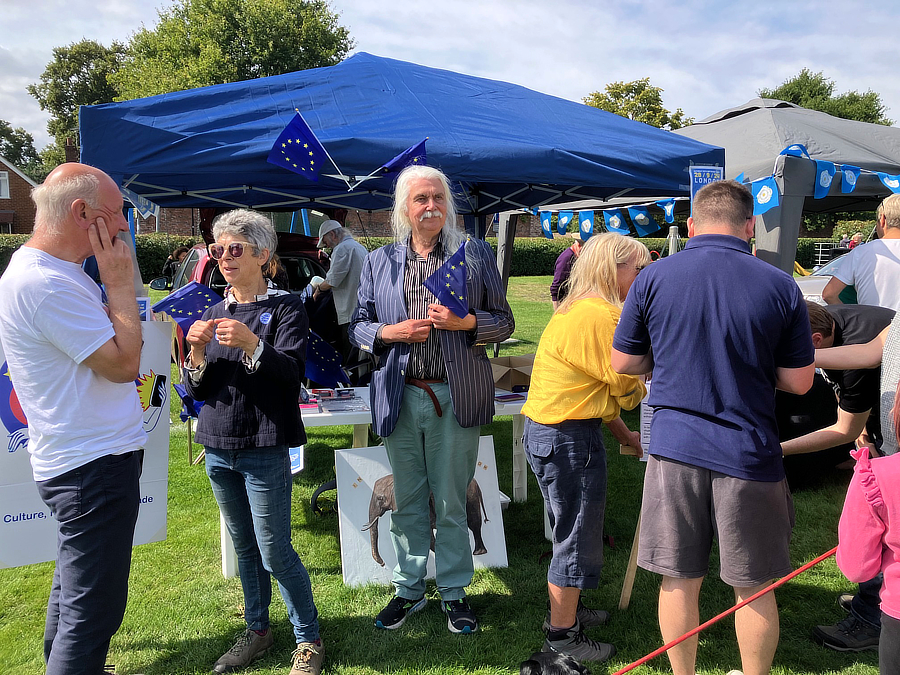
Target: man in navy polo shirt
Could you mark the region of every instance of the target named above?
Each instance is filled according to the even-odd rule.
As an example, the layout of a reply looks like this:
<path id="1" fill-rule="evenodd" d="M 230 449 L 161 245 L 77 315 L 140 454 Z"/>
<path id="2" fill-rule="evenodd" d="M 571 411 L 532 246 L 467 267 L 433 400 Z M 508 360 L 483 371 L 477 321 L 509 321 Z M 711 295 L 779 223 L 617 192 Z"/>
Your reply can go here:
<path id="1" fill-rule="evenodd" d="M 663 576 L 659 602 L 659 617 L 663 640 L 667 642 L 699 625 L 699 591 L 706 574 L 713 536 L 719 541 L 721 578 L 735 589 L 736 600 L 743 600 L 790 571 L 789 545 L 794 512 L 784 474 L 774 408 L 775 388 L 804 394 L 813 384 L 814 355 L 806 306 L 797 285 L 787 274 L 751 255 L 749 242 L 754 232 L 753 200 L 747 188 L 731 180 L 705 185 L 694 198 L 692 218 L 688 219 L 689 242 L 682 252 L 654 263 L 640 274 L 628 294 L 614 339 L 611 365 L 620 373 L 638 374 L 654 372 L 649 404 L 655 407 L 641 512 L 654 515 L 642 521 L 638 565 Z M 768 674 L 779 637 L 779 618 L 774 593 L 769 593 L 738 611 L 734 621 L 745 675 Z M 674 675 L 694 675 L 697 641 L 695 636 L 668 651 Z"/>

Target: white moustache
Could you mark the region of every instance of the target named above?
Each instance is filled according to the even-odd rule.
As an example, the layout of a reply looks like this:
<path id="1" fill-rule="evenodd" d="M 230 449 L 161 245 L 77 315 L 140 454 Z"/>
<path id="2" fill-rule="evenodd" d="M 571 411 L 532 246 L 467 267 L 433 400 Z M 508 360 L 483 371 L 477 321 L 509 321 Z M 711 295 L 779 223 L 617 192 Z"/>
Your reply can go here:
<path id="1" fill-rule="evenodd" d="M 422 215 L 419 220 L 421 223 L 424 219 L 433 218 L 440 218 L 442 215 L 440 211 L 436 209 L 432 210 L 426 210 Z"/>

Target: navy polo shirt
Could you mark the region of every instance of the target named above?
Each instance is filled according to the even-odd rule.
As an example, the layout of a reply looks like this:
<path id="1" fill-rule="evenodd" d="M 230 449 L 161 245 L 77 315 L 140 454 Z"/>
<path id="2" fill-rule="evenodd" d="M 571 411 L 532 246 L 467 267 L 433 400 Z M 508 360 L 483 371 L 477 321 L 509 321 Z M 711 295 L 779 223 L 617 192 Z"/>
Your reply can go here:
<path id="1" fill-rule="evenodd" d="M 690 239 L 683 251 L 651 264 L 638 276 L 627 297 L 612 345 L 619 351 L 636 356 L 653 352 L 654 368 L 648 403 L 654 407 L 649 453 L 740 478 L 775 482 L 785 477 L 774 409 L 776 368 L 799 368 L 813 363 L 814 355 L 807 309 L 798 286 L 789 275 L 752 255 L 748 244 L 735 236 L 703 233 Z"/>

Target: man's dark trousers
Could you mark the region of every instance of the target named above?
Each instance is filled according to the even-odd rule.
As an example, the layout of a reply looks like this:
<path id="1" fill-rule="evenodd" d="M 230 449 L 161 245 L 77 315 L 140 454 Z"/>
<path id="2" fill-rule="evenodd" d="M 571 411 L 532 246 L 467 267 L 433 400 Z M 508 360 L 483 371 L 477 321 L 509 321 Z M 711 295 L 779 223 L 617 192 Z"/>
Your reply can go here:
<path id="1" fill-rule="evenodd" d="M 119 629 L 125 613 L 134 531 L 140 504 L 139 482 L 143 450 L 117 455 L 107 455 L 52 479 L 36 483 L 40 496 L 58 521 L 58 544 L 56 564 L 47 613 L 44 641 L 44 654 L 47 665 L 46 675 L 99 675 L 103 671 L 111 637 Z"/>

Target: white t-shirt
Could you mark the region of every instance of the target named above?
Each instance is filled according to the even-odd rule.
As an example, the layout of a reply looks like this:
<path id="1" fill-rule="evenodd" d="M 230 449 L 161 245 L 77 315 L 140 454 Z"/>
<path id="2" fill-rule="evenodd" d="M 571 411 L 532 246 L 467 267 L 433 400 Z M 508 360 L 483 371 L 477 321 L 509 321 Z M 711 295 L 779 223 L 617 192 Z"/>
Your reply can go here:
<path id="1" fill-rule="evenodd" d="M 36 481 L 48 480 L 103 456 L 136 450 L 145 444 L 146 434 L 142 427 L 142 410 L 134 383 L 113 383 L 81 363 L 116 334 L 102 304 L 100 290 L 77 264 L 61 260 L 35 248 L 22 247 L 14 253 L 6 270 L 0 279 L 0 340 L 15 390 L 28 424 L 32 469 Z"/>
<path id="2" fill-rule="evenodd" d="M 855 286 L 859 304 L 873 305 L 900 310 L 900 239 L 880 239 L 856 247 L 843 259 L 834 276 L 845 284 Z"/>

